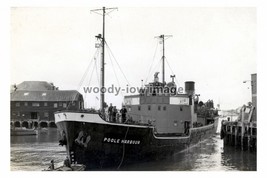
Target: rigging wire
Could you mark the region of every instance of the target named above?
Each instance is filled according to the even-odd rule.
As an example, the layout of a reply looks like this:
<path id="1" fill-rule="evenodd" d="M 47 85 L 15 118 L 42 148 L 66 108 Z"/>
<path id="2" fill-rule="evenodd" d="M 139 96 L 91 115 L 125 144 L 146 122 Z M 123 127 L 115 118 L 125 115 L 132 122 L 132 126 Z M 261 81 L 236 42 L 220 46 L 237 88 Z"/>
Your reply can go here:
<path id="1" fill-rule="evenodd" d="M 162 57 L 159 61 L 159 62 L 155 68 L 155 70 L 156 72 L 161 70 L 162 64 L 161 66 L 163 59 Z"/>
<path id="2" fill-rule="evenodd" d="M 78 90 L 79 90 L 81 86 L 84 81 L 89 70 L 89 68 L 90 68 L 92 63 L 95 58 L 95 56 L 99 53 L 99 49 L 98 48 L 95 52 L 95 53 L 89 64 L 86 69 L 82 77 L 81 81 L 80 81 L 78 86 L 77 89 Z"/>
<path id="3" fill-rule="evenodd" d="M 91 73 L 89 81 L 87 86 L 90 86 L 93 74 L 94 70 L 96 70 L 97 69 L 96 64 L 96 63 L 95 61 L 92 72 Z M 87 91 L 85 94 L 85 99 L 87 95 Z M 99 51 L 97 54 L 98 57 L 99 53 Z M 96 62 L 96 58 L 94 58 L 95 60 Z M 97 72 L 96 71 L 96 73 L 97 73 Z"/>
<path id="4" fill-rule="evenodd" d="M 160 64 L 162 60 L 162 57 L 161 60 L 158 61 L 158 62 L 154 67 L 152 71 L 158 71 L 160 66 Z"/>
<path id="5" fill-rule="evenodd" d="M 119 87 L 121 88 L 120 81 L 119 83 L 118 77 L 116 73 L 116 71 L 111 57 L 110 50 L 108 54 L 109 56 L 109 58 L 111 62 L 113 71 L 114 73 Z M 121 93 L 123 92 L 120 92 L 122 96 L 125 96 Z"/>
<path id="6" fill-rule="evenodd" d="M 82 77 L 82 79 L 81 79 L 77 88 L 77 92 L 78 91 L 80 90 L 83 83 L 86 77 L 87 73 L 88 73 L 93 61 L 94 60 L 96 55 L 99 53 L 99 49 L 98 48 L 95 52 L 95 53 L 87 67 Z M 69 109 L 71 103 L 73 103 L 73 102 L 79 93 L 80 92 L 78 92 L 67 105 L 66 109 Z M 85 96 L 86 98 L 86 94 L 85 92 Z"/>
<path id="7" fill-rule="evenodd" d="M 93 68 L 93 69 L 91 73 L 89 81 L 87 86 L 90 86 L 91 81 L 93 74 L 93 73 L 95 69 L 95 62 Z M 85 92 L 85 94 L 84 98 L 86 98 L 87 94 L 87 92 Z"/>
<path id="8" fill-rule="evenodd" d="M 100 86 L 100 81 L 98 72 L 97 63 L 97 59 L 95 57 L 95 61 L 96 73 L 98 85 Z"/>
<path id="9" fill-rule="evenodd" d="M 93 77 L 94 70 L 96 70 L 97 80 L 99 87 L 100 85 L 99 78 L 97 68 L 97 61 L 100 51 L 99 47 L 97 51 L 97 52 L 94 57 L 95 62 L 93 68 L 92 72 L 91 73 L 90 78 L 88 82 L 88 85 L 86 86 L 90 86 L 92 79 L 92 75 Z M 86 99 L 87 93 L 86 91 L 84 99 L 85 97 Z"/>
<path id="10" fill-rule="evenodd" d="M 105 40 L 105 43 L 110 52 L 110 53 L 115 60 L 115 61 L 117 64 L 125 79 L 128 85 L 130 86 L 130 84 L 128 80 L 120 66 L 118 62 L 112 52 L 109 46 Z"/>
<path id="11" fill-rule="evenodd" d="M 97 49 L 94 54 L 94 55 L 89 63 L 89 64 L 86 69 L 81 79 L 77 88 L 77 91 L 79 91 L 86 77 L 87 73 L 88 73 L 92 63 L 95 58 L 95 56 L 99 53 L 99 49 Z M 67 109 L 69 108 L 71 103 L 73 103 L 73 102 L 79 93 L 78 93 L 74 96 L 76 97 L 71 98 L 73 99 L 71 100 L 70 101 L 67 105 L 66 109 Z"/>
<path id="12" fill-rule="evenodd" d="M 169 64 L 168 60 L 167 60 L 165 56 L 165 62 L 166 60 L 167 64 L 169 67 L 172 73 L 173 76 L 174 74 L 174 73 L 170 65 Z M 177 83 L 179 87 L 180 85 L 176 77 L 175 78 L 176 83 L 177 81 Z"/>

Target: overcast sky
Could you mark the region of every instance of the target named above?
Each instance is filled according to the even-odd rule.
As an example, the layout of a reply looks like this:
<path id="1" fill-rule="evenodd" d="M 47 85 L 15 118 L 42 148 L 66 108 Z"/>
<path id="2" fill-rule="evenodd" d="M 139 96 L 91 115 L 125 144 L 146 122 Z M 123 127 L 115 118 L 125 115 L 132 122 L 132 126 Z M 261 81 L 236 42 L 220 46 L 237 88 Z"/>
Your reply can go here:
<path id="1" fill-rule="evenodd" d="M 162 34 L 174 36 L 166 41 L 166 58 L 176 76 L 179 86 L 184 87 L 184 81 L 195 81 L 196 93 L 200 94 L 201 100 L 213 99 L 216 104 L 220 104 L 222 109 L 236 108 L 251 100 L 250 83 L 243 83 L 244 80 L 250 80 L 250 74 L 256 73 L 256 8 L 210 8 L 190 7 L 154 8 L 119 8 L 118 11 L 113 11 L 106 19 L 106 40 L 131 86 L 140 87 L 142 79 L 150 82 L 153 78 L 153 73 L 159 71 L 161 80 L 161 70 L 158 64 L 161 58 L 162 46 L 154 37 Z M 102 16 L 89 12 L 96 7 L 70 8 L 11 8 L 11 83 L 19 84 L 24 81 L 45 81 L 52 82 L 61 89 L 77 89 L 84 73 L 95 53 L 95 35 L 102 33 Z M 112 63 L 120 80 L 120 86 L 125 88 L 127 83 L 114 60 L 111 62 L 107 51 L 106 56 L 106 86 L 113 84 L 118 86 L 112 67 Z M 107 103 L 113 102 L 120 107 L 122 100 L 122 95 L 107 94 Z M 94 98 L 99 95 L 93 94 L 85 97 L 87 106 L 97 106 L 99 101 Z M 92 64 L 82 86 L 88 86 L 93 67 Z M 166 80 L 170 81 L 171 70 L 166 63 Z M 97 78 L 95 73 L 90 85 L 98 86 Z M 153 64 L 151 75 L 147 78 L 151 64 Z M 100 58 L 96 58 L 98 64 Z M 82 88 L 80 92 L 84 94 Z M 97 69 L 99 70 L 99 63 Z"/>

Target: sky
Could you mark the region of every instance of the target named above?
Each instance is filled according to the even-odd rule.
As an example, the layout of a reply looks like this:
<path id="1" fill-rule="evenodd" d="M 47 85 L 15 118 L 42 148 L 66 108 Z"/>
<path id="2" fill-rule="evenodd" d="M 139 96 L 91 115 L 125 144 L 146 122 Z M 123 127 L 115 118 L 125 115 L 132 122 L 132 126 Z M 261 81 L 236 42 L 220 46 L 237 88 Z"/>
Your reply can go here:
<path id="1" fill-rule="evenodd" d="M 161 80 L 161 67 L 160 63 L 162 52 L 162 46 L 156 37 L 162 34 L 173 36 L 165 41 L 166 71 L 166 81 L 171 81 L 170 76 L 173 72 L 176 76 L 176 82 L 180 87 L 184 87 L 184 81 L 195 81 L 196 94 L 200 94 L 200 100 L 205 101 L 213 98 L 215 105 L 220 104 L 221 109 L 234 109 L 252 100 L 250 82 L 243 83 L 243 81 L 251 79 L 250 75 L 257 72 L 257 12 L 255 7 L 119 7 L 106 17 L 106 41 L 111 50 L 106 49 L 106 87 L 113 85 L 125 88 L 129 81 L 130 86 L 141 87 L 141 80 L 152 82 L 154 72 L 158 71 Z M 98 7 L 12 7 L 10 21 L 11 51 L 10 69 L 11 84 L 18 84 L 24 81 L 45 81 L 52 82 L 62 90 L 77 89 L 84 95 L 87 107 L 99 107 L 98 94 L 85 94 L 82 88 L 88 86 L 90 80 L 90 86 L 98 86 L 97 72 L 93 71 L 95 62 L 99 71 L 100 55 L 95 55 L 96 51 L 95 45 L 96 41 L 95 36 L 102 32 L 102 17 L 89 11 Z M 122 97 L 127 94 L 123 93 L 117 96 L 113 94 L 106 94 L 106 103 L 113 103 L 120 108 L 122 101 Z M 80 85 L 81 80 L 88 66 L 89 66 L 84 82 Z M 110 57 L 111 51 L 115 58 Z M 152 69 L 149 76 L 149 68 Z M 116 74 L 119 81 L 117 83 Z M 89 67 L 92 58 L 93 61 Z"/>

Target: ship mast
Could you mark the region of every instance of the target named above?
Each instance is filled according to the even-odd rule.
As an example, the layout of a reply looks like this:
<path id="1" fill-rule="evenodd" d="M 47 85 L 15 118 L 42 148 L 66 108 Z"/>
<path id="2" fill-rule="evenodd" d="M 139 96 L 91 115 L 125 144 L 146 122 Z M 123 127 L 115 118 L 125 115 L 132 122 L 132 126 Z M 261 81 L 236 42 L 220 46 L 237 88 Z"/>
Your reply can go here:
<path id="1" fill-rule="evenodd" d="M 165 40 L 166 40 L 171 37 L 173 36 L 171 35 L 163 35 L 165 34 L 161 35 L 157 37 L 155 37 L 161 39 L 163 46 L 162 63 L 162 83 L 165 84 Z"/>
<path id="2" fill-rule="evenodd" d="M 103 7 L 102 9 L 95 9 L 90 11 L 102 15 L 103 19 L 103 22 L 102 37 L 100 33 L 98 36 L 95 37 L 100 40 L 101 40 L 101 44 L 102 50 L 101 59 L 100 76 L 100 110 L 102 112 L 104 112 L 105 94 L 104 87 L 105 89 L 105 16 L 111 12 L 119 8 L 107 8 Z M 102 11 L 102 13 L 99 13 L 99 11 Z"/>

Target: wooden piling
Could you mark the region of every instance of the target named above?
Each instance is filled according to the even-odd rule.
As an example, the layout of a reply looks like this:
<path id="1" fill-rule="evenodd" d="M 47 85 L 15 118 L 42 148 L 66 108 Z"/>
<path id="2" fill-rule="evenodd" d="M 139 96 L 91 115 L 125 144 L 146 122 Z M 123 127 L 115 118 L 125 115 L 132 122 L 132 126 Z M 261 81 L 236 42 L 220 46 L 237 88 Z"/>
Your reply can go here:
<path id="1" fill-rule="evenodd" d="M 238 126 L 235 126 L 235 134 L 234 132 L 235 138 L 235 146 L 237 146 L 237 142 L 238 132 Z"/>
<path id="2" fill-rule="evenodd" d="M 243 145 L 244 137 L 244 124 L 245 123 L 241 122 L 241 148 L 243 151 L 244 147 L 244 143 Z"/>
<path id="3" fill-rule="evenodd" d="M 224 123 L 223 121 L 221 132 L 224 132 L 224 138 L 223 136 L 224 144 L 225 145 L 227 145 L 234 146 L 241 149 L 242 150 L 256 151 L 256 142 L 257 138 L 256 134 L 257 130 L 256 123 L 235 122 L 233 122 L 225 121 Z"/>

